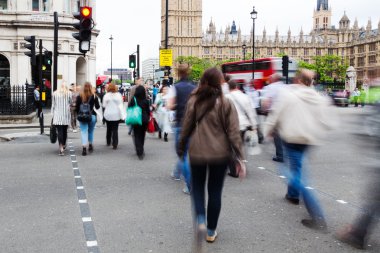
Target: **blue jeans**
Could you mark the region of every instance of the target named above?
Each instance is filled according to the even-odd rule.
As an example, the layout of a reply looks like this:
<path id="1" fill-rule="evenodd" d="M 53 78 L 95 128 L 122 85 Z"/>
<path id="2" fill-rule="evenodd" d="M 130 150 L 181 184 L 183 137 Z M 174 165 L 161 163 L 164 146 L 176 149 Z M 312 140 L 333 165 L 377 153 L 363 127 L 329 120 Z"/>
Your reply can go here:
<path id="1" fill-rule="evenodd" d="M 287 195 L 291 198 L 298 199 L 302 194 L 306 208 L 313 219 L 324 219 L 324 215 L 317 198 L 314 194 L 313 191 L 305 188 L 307 180 L 305 174 L 302 180 L 302 171 L 303 163 L 308 146 L 307 145 L 295 144 L 284 143 L 286 154 L 289 164 L 289 168 L 290 172 L 288 184 L 288 190 Z"/>
<path id="2" fill-rule="evenodd" d="M 92 115 L 92 121 L 90 122 L 79 122 L 80 124 L 81 136 L 82 146 L 86 146 L 88 143 L 92 144 L 93 142 L 94 134 L 94 130 L 96 123 L 97 119 L 95 115 Z"/>
<path id="3" fill-rule="evenodd" d="M 179 158 L 177 162 L 176 166 L 173 171 L 173 176 L 177 178 L 180 178 L 181 173 L 182 174 L 185 180 L 186 186 L 187 184 L 188 189 L 191 189 L 191 178 L 190 167 L 187 155 L 188 153 L 188 145 L 187 143 L 184 153 L 183 159 Z M 175 148 L 177 149 L 178 144 L 181 133 L 181 127 L 176 127 L 175 129 L 174 127 L 175 135 Z"/>

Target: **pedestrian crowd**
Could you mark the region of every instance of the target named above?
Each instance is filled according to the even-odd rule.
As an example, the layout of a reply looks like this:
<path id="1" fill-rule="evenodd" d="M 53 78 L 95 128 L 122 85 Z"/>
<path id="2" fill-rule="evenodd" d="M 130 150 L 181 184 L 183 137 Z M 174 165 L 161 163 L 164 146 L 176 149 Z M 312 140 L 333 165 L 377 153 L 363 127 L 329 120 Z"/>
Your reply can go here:
<path id="1" fill-rule="evenodd" d="M 299 69 L 291 84 L 287 85 L 281 81 L 282 75 L 276 74 L 270 76 L 268 85 L 261 91 L 254 90 L 254 83 L 241 84 L 220 72 L 216 67 L 205 70 L 197 85 L 189 79 L 190 69 L 187 64 L 180 64 L 177 69 L 178 82 L 171 86 L 154 84 L 152 98 L 140 78 L 131 89 L 127 108 L 124 108 L 123 98 L 120 94 L 115 83 L 107 84 L 106 93 L 99 98 L 95 93 L 91 84 L 87 82 L 81 87 L 72 84 L 69 90 L 64 82 L 53 95 L 52 104 L 53 123 L 58 132 L 59 155 L 64 155 L 66 145 L 68 125 L 76 132 L 78 120 L 81 137 L 83 157 L 94 151 L 94 130 L 97 119 L 101 114 L 106 124 L 106 144 L 114 149 L 118 147 L 118 128 L 120 123 L 129 122 L 129 134 L 132 135 L 137 157 L 142 161 L 145 156 L 144 147 L 146 132 L 158 132 L 158 136 L 167 142 L 172 133 L 178 158 L 171 174 L 172 180 L 184 180 L 183 192 L 191 196 L 194 227 L 194 251 L 201 252 L 203 241 L 214 242 L 217 237 L 217 226 L 221 210 L 223 188 L 226 175 L 242 180 L 246 175 L 247 155 L 258 154 L 262 141 L 274 139 L 275 151 L 272 160 L 288 167 L 287 191 L 284 195 L 284 199 L 293 205 L 299 205 L 302 198 L 310 218 L 300 221 L 305 227 L 327 232 L 327 221 L 322 207 L 313 191 L 307 187 L 307 181 L 304 164 L 308 153 L 312 151 L 311 147 L 321 145 L 329 130 L 333 129 L 335 125 L 329 108 L 331 103 L 326 97 L 319 94 L 313 86 L 314 71 Z M 337 235 L 339 239 L 359 248 L 363 248 L 371 225 L 379 211 L 379 183 L 373 192 L 376 198 L 368 205 L 368 213 L 361 216 L 355 224 L 342 229 Z M 376 131 L 377 145 L 380 133 Z"/>

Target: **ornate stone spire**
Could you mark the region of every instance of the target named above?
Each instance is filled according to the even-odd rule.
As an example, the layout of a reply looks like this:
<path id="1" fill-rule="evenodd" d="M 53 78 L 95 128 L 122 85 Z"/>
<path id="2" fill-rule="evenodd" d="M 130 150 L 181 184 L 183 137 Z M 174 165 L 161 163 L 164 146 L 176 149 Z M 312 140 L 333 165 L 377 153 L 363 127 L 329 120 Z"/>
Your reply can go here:
<path id="1" fill-rule="evenodd" d="M 263 35 L 262 41 L 263 43 L 267 42 L 267 36 L 266 38 L 267 32 L 266 34 L 266 29 L 264 26 Z"/>
<path id="2" fill-rule="evenodd" d="M 289 26 L 288 34 L 287 43 L 291 43 L 291 30 Z"/>
<path id="3" fill-rule="evenodd" d="M 372 22 L 370 18 L 368 21 L 368 23 L 366 29 L 366 36 L 370 37 L 369 36 L 371 35 L 372 27 Z"/>
<path id="4" fill-rule="evenodd" d="M 299 41 L 300 45 L 302 43 L 304 43 L 304 35 L 302 27 L 301 28 Z"/>
<path id="5" fill-rule="evenodd" d="M 353 28 L 354 30 L 358 30 L 359 29 L 358 22 L 357 18 L 355 18 L 355 20 Z"/>
<path id="6" fill-rule="evenodd" d="M 275 37 L 275 43 L 278 43 L 279 41 L 279 34 L 278 27 L 276 28 Z"/>

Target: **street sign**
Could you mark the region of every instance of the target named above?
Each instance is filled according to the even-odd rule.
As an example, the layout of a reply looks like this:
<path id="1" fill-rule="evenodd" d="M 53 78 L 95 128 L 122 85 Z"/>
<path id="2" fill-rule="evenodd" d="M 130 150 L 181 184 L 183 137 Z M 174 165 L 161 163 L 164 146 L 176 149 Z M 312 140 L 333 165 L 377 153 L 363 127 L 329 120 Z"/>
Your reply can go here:
<path id="1" fill-rule="evenodd" d="M 160 52 L 160 66 L 172 66 L 173 62 L 173 58 L 172 49 L 161 49 Z"/>

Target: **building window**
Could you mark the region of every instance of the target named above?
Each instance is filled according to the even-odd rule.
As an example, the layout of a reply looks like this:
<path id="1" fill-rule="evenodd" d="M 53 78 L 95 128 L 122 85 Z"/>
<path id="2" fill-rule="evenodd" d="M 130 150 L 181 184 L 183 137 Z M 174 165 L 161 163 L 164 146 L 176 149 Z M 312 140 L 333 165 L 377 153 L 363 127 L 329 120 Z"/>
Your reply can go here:
<path id="1" fill-rule="evenodd" d="M 8 8 L 8 6 L 7 1 L 9 0 L 0 0 L 0 10 L 7 10 Z"/>
<path id="2" fill-rule="evenodd" d="M 369 51 L 376 51 L 376 43 L 372 43 L 370 44 L 369 45 Z"/>
<path id="3" fill-rule="evenodd" d="M 270 48 L 267 49 L 267 54 L 268 56 L 272 56 L 272 49 Z"/>
<path id="4" fill-rule="evenodd" d="M 49 4 L 50 0 L 43 0 L 43 10 L 44 12 L 48 12 L 50 10 L 49 8 L 50 2 Z"/>
<path id="5" fill-rule="evenodd" d="M 368 73 L 368 78 L 373 79 L 377 77 L 376 72 L 376 70 L 369 70 Z"/>
<path id="6" fill-rule="evenodd" d="M 363 67 L 365 64 L 365 57 L 359 57 L 358 60 L 358 67 Z"/>
<path id="7" fill-rule="evenodd" d="M 32 11 L 40 11 L 40 9 L 39 6 L 40 8 L 40 3 L 39 2 L 40 0 L 32 0 Z"/>
<path id="8" fill-rule="evenodd" d="M 293 56 L 297 56 L 297 49 L 292 49 L 292 54 Z"/>
<path id="9" fill-rule="evenodd" d="M 233 55 L 235 54 L 235 49 L 233 48 L 230 49 L 230 54 Z"/>
<path id="10" fill-rule="evenodd" d="M 217 50 L 217 54 L 220 54 L 218 55 L 222 54 L 222 48 L 218 48 Z"/>
<path id="11" fill-rule="evenodd" d="M 355 58 L 351 58 L 353 59 L 350 59 L 350 66 L 355 66 Z"/>
<path id="12" fill-rule="evenodd" d="M 328 55 L 333 55 L 334 53 L 334 49 L 328 49 Z"/>
<path id="13" fill-rule="evenodd" d="M 353 46 L 350 50 L 350 54 L 352 55 L 355 54 L 355 48 Z"/>
<path id="14" fill-rule="evenodd" d="M 72 10 L 73 8 L 73 12 L 79 12 L 80 8 L 80 0 L 74 0 L 74 4 Z"/>
<path id="15" fill-rule="evenodd" d="M 365 50 L 364 45 L 362 45 L 358 47 L 358 53 L 362 53 L 366 51 Z"/>
<path id="16" fill-rule="evenodd" d="M 10 64 L 7 58 L 4 56 L 0 54 L 0 87 L 5 85 L 9 85 L 10 83 Z"/>
<path id="17" fill-rule="evenodd" d="M 316 54 L 317 56 L 321 56 L 321 49 L 316 49 Z"/>
<path id="18" fill-rule="evenodd" d="M 308 56 L 309 54 L 309 49 L 305 48 L 304 51 L 304 56 Z"/>
<path id="19" fill-rule="evenodd" d="M 204 48 L 204 54 L 209 54 L 210 53 L 210 49 L 208 48 Z"/>
<path id="20" fill-rule="evenodd" d="M 376 57 L 374 54 L 373 56 L 369 56 L 368 59 L 369 64 L 375 64 L 376 62 Z"/>

